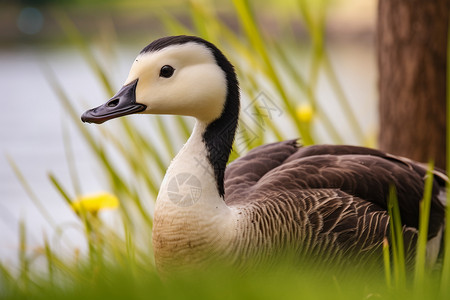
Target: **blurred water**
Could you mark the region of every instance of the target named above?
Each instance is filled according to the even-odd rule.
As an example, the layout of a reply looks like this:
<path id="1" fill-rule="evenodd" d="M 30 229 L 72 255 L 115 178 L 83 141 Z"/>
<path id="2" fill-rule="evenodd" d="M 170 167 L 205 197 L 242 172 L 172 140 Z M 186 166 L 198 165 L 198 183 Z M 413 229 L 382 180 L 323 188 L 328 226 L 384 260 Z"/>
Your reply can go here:
<path id="1" fill-rule="evenodd" d="M 53 70 L 64 89 L 72 100 L 81 100 L 88 103 L 99 103 L 107 98 L 99 83 L 76 49 L 68 48 L 48 49 L 42 48 L 18 48 L 0 51 L 0 83 L 2 94 L 0 114 L 0 193 L 0 255 L 2 261 L 14 259 L 18 248 L 18 228 L 19 220 L 24 220 L 28 229 L 28 242 L 31 249 L 41 245 L 43 233 L 47 232 L 50 239 L 54 236 L 48 223 L 30 199 L 14 174 L 4 154 L 8 155 L 19 167 L 32 189 L 56 223 L 71 226 L 77 223 L 77 219 L 52 186 L 47 175 L 51 171 L 70 191 L 70 180 L 63 142 L 63 125 L 70 134 L 77 167 L 82 177 L 83 190 L 88 191 L 102 189 L 102 180 L 96 177 L 95 168 L 92 164 L 92 159 L 85 146 L 44 75 L 43 69 L 48 68 Z M 67 238 L 76 244 L 82 242 L 75 230 Z"/>
<path id="2" fill-rule="evenodd" d="M 14 174 L 6 158 L 6 154 L 16 163 L 29 183 L 32 189 L 56 223 L 72 229 L 64 231 L 65 241 L 73 247 L 83 247 L 82 240 L 75 227 L 77 219 L 53 187 L 47 177 L 48 172 L 52 173 L 71 191 L 71 184 L 63 142 L 63 127 L 67 128 L 70 135 L 75 155 L 77 171 L 82 175 L 81 180 L 84 193 L 104 190 L 106 186 L 83 140 L 63 109 L 43 74 L 43 66 L 48 66 L 53 70 L 64 89 L 77 106 L 81 115 L 85 108 L 100 104 L 108 98 L 101 86 L 77 50 L 68 47 L 54 48 L 34 48 L 18 47 L 13 49 L 0 49 L 0 86 L 1 90 L 0 131 L 0 258 L 2 262 L 15 260 L 18 250 L 19 220 L 24 220 L 28 229 L 28 243 L 31 248 L 37 248 L 41 245 L 44 232 L 52 240 L 59 240 L 58 235 L 51 230 L 48 223 L 30 199 Z M 365 132 L 373 134 L 377 126 L 375 67 L 373 49 L 367 45 L 332 45 L 330 52 L 339 77 Z M 350 130 L 342 115 L 336 102 L 329 100 L 334 97 L 328 86 L 320 80 L 318 96 L 323 106 L 334 120 L 338 130 L 345 134 L 347 143 L 355 143 L 355 139 L 349 134 Z M 128 69 L 141 46 L 119 47 L 117 68 L 109 68 L 111 77 L 118 89 L 127 75 Z M 329 142 L 325 135 L 322 142 Z"/>

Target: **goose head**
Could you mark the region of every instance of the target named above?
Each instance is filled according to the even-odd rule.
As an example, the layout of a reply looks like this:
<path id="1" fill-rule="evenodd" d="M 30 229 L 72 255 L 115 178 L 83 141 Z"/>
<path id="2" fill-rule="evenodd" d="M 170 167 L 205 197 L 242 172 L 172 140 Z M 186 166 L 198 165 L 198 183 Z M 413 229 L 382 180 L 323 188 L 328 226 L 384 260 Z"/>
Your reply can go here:
<path id="1" fill-rule="evenodd" d="M 135 113 L 148 114 L 167 114 L 191 116 L 206 124 L 210 124 L 221 117 L 226 107 L 227 98 L 234 98 L 234 106 L 239 107 L 239 96 L 237 82 L 233 67 L 221 52 L 212 44 L 200 38 L 191 36 L 173 36 L 162 38 L 154 41 L 142 50 L 133 63 L 128 76 L 122 88 L 110 99 L 104 104 L 85 112 L 81 118 L 83 122 L 99 124 L 111 119 Z"/>

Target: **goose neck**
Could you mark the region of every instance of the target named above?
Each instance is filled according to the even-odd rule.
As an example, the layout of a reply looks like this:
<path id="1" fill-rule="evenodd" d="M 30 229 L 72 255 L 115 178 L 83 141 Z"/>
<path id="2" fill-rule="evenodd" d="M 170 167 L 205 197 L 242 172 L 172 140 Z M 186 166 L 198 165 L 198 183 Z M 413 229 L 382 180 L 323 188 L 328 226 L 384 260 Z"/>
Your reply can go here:
<path id="1" fill-rule="evenodd" d="M 173 160 L 167 171 L 159 192 L 158 200 L 164 199 L 182 207 L 187 207 L 195 204 L 198 202 L 204 203 L 209 202 L 223 202 L 218 192 L 217 184 L 213 167 L 210 162 L 208 155 L 208 151 L 204 141 L 203 135 L 208 125 L 198 120 L 190 137 L 183 147 Z"/>

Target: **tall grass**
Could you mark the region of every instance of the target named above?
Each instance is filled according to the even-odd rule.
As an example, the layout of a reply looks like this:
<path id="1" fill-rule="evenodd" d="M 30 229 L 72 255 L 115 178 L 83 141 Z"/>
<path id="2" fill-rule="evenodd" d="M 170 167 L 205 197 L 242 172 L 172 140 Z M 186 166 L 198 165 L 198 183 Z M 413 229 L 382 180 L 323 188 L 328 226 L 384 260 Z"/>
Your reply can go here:
<path id="1" fill-rule="evenodd" d="M 58 251 L 45 236 L 43 248 L 38 251 L 28 250 L 26 224 L 21 224 L 20 237 L 19 264 L 15 267 L 0 264 L 0 295 L 9 298 L 59 299 L 100 298 L 191 298 L 220 299 L 224 298 L 267 299 L 279 298 L 352 299 L 393 298 L 404 297 L 419 298 L 418 294 L 447 299 L 450 294 L 450 247 L 446 247 L 442 268 L 432 273 L 424 261 L 426 234 L 420 234 L 414 276 L 411 280 L 406 270 L 398 208 L 393 190 L 389 207 L 393 217 L 391 242 L 384 245 L 385 275 L 358 270 L 341 273 L 332 268 L 318 271 L 306 265 L 300 270 L 283 263 L 269 271 L 262 269 L 242 275 L 226 267 L 179 277 L 163 282 L 155 270 L 152 252 L 151 235 L 153 213 L 152 202 L 156 197 L 161 179 L 171 159 L 178 150 L 176 140 L 187 140 L 192 124 L 191 120 L 181 117 L 174 117 L 170 120 L 155 117 L 150 119 L 148 125 L 158 129 L 149 136 L 128 118 L 119 119 L 114 129 L 100 127 L 90 128 L 79 122 L 80 113 L 51 70 L 45 68 L 45 74 L 66 112 L 81 134 L 95 157 L 108 183 L 108 189 L 119 198 L 120 224 L 113 228 L 105 224 L 97 214 L 83 209 L 77 212 L 79 219 L 79 230 L 83 232 L 86 242 L 86 253 L 74 249 L 70 253 Z M 232 30 L 218 15 L 209 2 L 189 1 L 190 26 L 164 10 L 158 12 L 169 34 L 196 34 L 219 45 L 235 64 L 241 81 L 243 99 L 241 124 L 230 160 L 252 148 L 274 139 L 280 140 L 286 138 L 283 124 L 267 115 L 262 102 L 267 100 L 283 114 L 283 120 L 299 136 L 305 145 L 316 143 L 319 139 L 315 130 L 316 124 L 321 124 L 335 144 L 346 141 L 318 101 L 317 89 L 318 76 L 322 73 L 332 88 L 355 137 L 363 144 L 366 139 L 350 106 L 327 53 L 325 30 L 328 1 L 297 0 L 298 16 L 304 22 L 311 44 L 310 52 L 311 62 L 306 76 L 288 50 L 265 34 L 254 10 L 255 3 L 248 1 L 233 1 L 234 16 L 240 27 L 240 34 Z M 93 52 L 89 43 L 80 33 L 69 18 L 62 11 L 55 11 L 54 15 L 72 43 L 77 46 L 107 94 L 112 95 L 115 89 L 103 66 Z M 84 194 L 74 163 L 70 163 L 71 184 L 70 189 L 51 173 L 49 179 L 69 207 Z M 11 159 L 11 164 L 27 192 L 43 215 L 56 230 L 60 232 L 66 230 L 53 221 L 49 210 L 33 192 L 25 177 Z M 427 180 L 425 193 L 421 208 L 420 226 L 426 233 L 430 196 L 430 180 Z M 68 162 L 76 161 L 68 131 L 64 130 L 64 141 Z M 310 120 L 299 118 L 298 107 L 305 103 L 312 108 L 313 114 Z M 112 159 L 113 152 L 120 153 L 127 171 L 133 175 L 132 181 Z M 150 140 L 161 140 L 166 152 L 161 152 Z M 450 230 L 446 230 L 446 244 L 450 243 Z M 291 35 L 287 40 L 296 40 Z"/>

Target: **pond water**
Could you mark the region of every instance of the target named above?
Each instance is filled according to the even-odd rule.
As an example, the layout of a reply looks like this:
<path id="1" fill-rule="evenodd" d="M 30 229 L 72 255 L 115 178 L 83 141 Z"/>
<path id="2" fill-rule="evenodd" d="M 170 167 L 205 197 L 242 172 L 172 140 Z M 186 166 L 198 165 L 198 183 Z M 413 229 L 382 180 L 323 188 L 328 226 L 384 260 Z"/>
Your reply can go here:
<path id="1" fill-rule="evenodd" d="M 78 220 L 52 185 L 48 177 L 49 172 L 53 174 L 71 191 L 71 183 L 63 139 L 63 132 L 68 133 L 75 157 L 74 163 L 80 176 L 84 193 L 105 190 L 107 186 L 85 144 L 48 82 L 44 70 L 51 69 L 69 97 L 75 103 L 80 115 L 87 108 L 103 103 L 108 97 L 89 67 L 77 50 L 69 47 L 50 48 L 38 47 L 34 48 L 18 46 L 14 48 L 0 49 L 0 85 L 2 94 L 0 113 L 0 261 L 5 262 L 16 261 L 19 245 L 19 224 L 21 220 L 26 224 L 29 248 L 34 249 L 41 247 L 44 234 L 51 240 L 56 239 L 57 233 L 53 232 L 49 223 L 26 192 L 10 165 L 8 158 L 14 162 L 22 173 L 31 189 L 55 223 L 72 229 L 64 231 L 65 241 L 72 247 L 84 248 L 83 241 L 75 227 Z M 329 50 L 337 74 L 365 132 L 374 136 L 377 125 L 376 83 L 375 61 L 373 47 L 365 44 L 352 44 L 348 45 L 332 45 Z M 119 47 L 115 58 L 119 61 L 108 69 L 116 87 L 120 88 L 121 84 L 128 74 L 128 69 L 142 45 L 129 45 Z M 349 130 L 335 102 L 329 100 L 334 96 L 328 85 L 319 83 L 318 97 L 340 131 L 344 133 Z M 348 137 L 345 143 L 356 143 L 352 137 Z M 325 136 L 322 142 L 328 142 Z"/>

